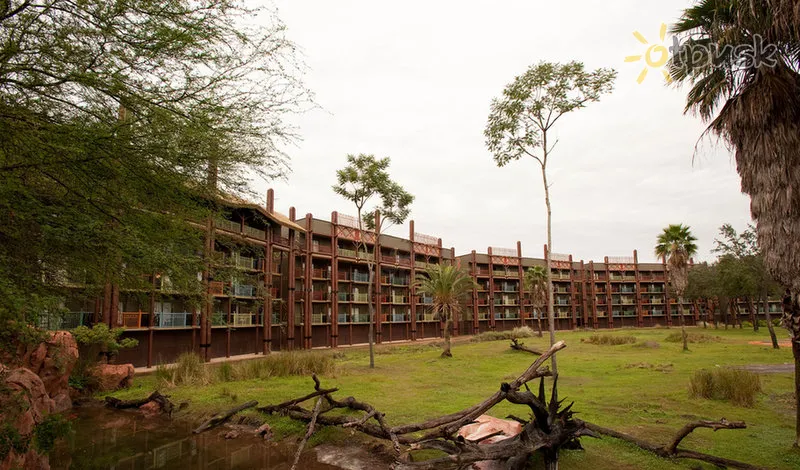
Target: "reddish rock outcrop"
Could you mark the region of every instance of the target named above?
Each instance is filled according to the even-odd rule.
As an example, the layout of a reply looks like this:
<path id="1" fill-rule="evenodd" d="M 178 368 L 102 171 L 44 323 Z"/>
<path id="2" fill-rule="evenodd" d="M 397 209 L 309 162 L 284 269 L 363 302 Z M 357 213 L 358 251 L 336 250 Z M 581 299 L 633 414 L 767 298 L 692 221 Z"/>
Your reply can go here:
<path id="1" fill-rule="evenodd" d="M 93 370 L 93 374 L 98 378 L 100 386 L 100 390 L 105 391 L 111 391 L 128 387 L 133 383 L 134 369 L 133 364 L 98 364 Z"/>
<path id="2" fill-rule="evenodd" d="M 50 334 L 49 340 L 32 346 L 25 346 L 21 345 L 18 349 L 18 360 L 12 360 L 12 364 L 28 369 L 40 377 L 48 394 L 56 403 L 56 412 L 65 411 L 71 407 L 71 400 L 69 394 L 69 378 L 78 360 L 78 346 L 71 333 L 64 331 L 58 331 Z"/>
<path id="3" fill-rule="evenodd" d="M 42 380 L 38 375 L 25 368 L 8 369 L 0 364 L 0 375 L 3 379 L 5 392 L 0 397 L 0 422 L 11 423 L 22 436 L 30 436 L 33 432 L 35 426 L 42 422 L 44 418 L 55 410 L 55 403 L 48 395 Z M 0 470 L 15 468 L 30 469 L 50 469 L 48 458 L 31 450 L 21 456 L 12 451 L 0 464 Z"/>

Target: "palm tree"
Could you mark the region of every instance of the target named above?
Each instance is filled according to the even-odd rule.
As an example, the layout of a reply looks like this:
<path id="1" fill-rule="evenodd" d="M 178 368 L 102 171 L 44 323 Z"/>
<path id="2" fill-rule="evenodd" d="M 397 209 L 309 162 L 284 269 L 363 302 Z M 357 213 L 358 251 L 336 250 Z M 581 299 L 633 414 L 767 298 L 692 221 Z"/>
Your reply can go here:
<path id="1" fill-rule="evenodd" d="M 445 318 L 444 336 L 446 341 L 441 357 L 452 357 L 451 348 L 451 336 L 450 331 L 452 327 L 454 317 L 462 312 L 463 301 L 476 285 L 471 276 L 459 267 L 441 264 L 429 265 L 424 274 L 418 274 L 416 280 L 416 293 L 421 294 L 426 294 L 432 297 L 434 312 Z"/>
<path id="2" fill-rule="evenodd" d="M 763 251 L 765 266 L 774 279 L 789 290 L 784 306 L 783 324 L 791 331 L 795 366 L 795 385 L 798 409 L 800 409 L 800 259 L 800 205 L 800 181 L 797 177 L 800 172 L 800 49 L 800 8 L 795 0 L 769 0 L 764 2 L 737 0 L 704 0 L 684 12 L 672 30 L 686 39 L 673 55 L 670 64 L 670 73 L 675 83 L 692 85 L 687 97 L 686 111 L 698 114 L 709 123 L 707 132 L 723 138 L 734 152 L 743 192 L 751 196 L 751 215 L 756 222 L 759 245 Z M 762 54 L 754 58 L 734 54 L 760 43 L 767 45 Z M 800 411 L 796 419 L 796 445 L 800 445 Z"/>
<path id="3" fill-rule="evenodd" d="M 683 297 L 688 284 L 688 265 L 690 258 L 697 253 L 696 238 L 691 234 L 689 226 L 671 224 L 658 235 L 655 250 L 656 256 L 666 259 L 669 281 L 676 294 L 678 301 L 678 310 L 683 340 L 683 350 L 688 351 L 687 337 L 685 326 L 683 304 Z"/>
<path id="4" fill-rule="evenodd" d="M 531 296 L 532 303 L 537 314 L 538 332 L 538 336 L 542 337 L 541 319 L 543 310 L 547 304 L 548 297 L 547 292 L 548 281 L 546 268 L 542 266 L 534 266 L 527 269 L 524 275 L 524 288 Z"/>

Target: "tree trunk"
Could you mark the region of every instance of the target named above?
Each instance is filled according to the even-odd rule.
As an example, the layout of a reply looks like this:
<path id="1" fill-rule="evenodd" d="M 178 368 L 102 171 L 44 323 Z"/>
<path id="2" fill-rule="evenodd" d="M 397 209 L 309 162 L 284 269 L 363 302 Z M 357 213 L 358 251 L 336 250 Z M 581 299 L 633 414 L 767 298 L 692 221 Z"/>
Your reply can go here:
<path id="1" fill-rule="evenodd" d="M 451 335 L 450 330 L 452 326 L 452 312 L 448 309 L 446 316 L 444 331 L 444 339 L 445 341 L 441 357 L 452 357 L 451 348 Z"/>
<path id="2" fill-rule="evenodd" d="M 770 336 L 772 343 L 773 349 L 780 349 L 779 345 L 769 311 L 769 306 L 768 299 L 767 295 L 763 295 L 762 300 L 767 326 Z"/>
<path id="3" fill-rule="evenodd" d="M 541 308 L 539 308 L 537 314 L 538 333 L 538 337 L 542 338 L 543 334 L 541 320 Z"/>
<path id="4" fill-rule="evenodd" d="M 547 224 L 547 256 L 546 258 L 548 302 L 547 307 L 548 320 L 549 324 L 550 342 L 551 346 L 556 343 L 555 330 L 554 303 L 553 287 L 551 267 L 552 267 L 552 241 L 551 218 L 551 206 L 549 196 L 549 190 L 546 171 L 547 147 L 547 138 L 546 133 L 543 137 L 544 160 L 541 167 L 547 214 L 546 220 Z M 554 354 L 551 358 L 552 371 L 554 380 L 557 378 L 558 373 L 556 356 Z"/>
<path id="5" fill-rule="evenodd" d="M 684 310 L 683 306 L 682 297 L 678 297 L 678 313 L 680 318 L 680 322 L 682 337 L 683 347 L 683 351 L 689 351 L 688 344 L 688 336 L 685 327 Z"/>
<path id="6" fill-rule="evenodd" d="M 558 470 L 559 466 L 558 457 L 558 453 L 545 452 L 544 459 L 545 466 L 545 470 Z"/>
<path id="7" fill-rule="evenodd" d="M 368 263 L 369 281 L 367 291 L 369 318 L 368 338 L 369 348 L 369 358 L 370 368 L 375 368 L 374 355 L 374 335 L 375 315 L 374 302 L 376 302 L 377 298 L 373 299 L 374 268 L 373 263 Z"/>
<path id="8" fill-rule="evenodd" d="M 759 330 L 758 320 L 757 316 L 755 312 L 755 306 L 753 301 L 751 297 L 746 297 L 746 300 L 749 312 L 749 318 L 753 325 L 754 332 L 758 332 Z"/>
<path id="9" fill-rule="evenodd" d="M 796 435 L 794 445 L 795 448 L 800 447 L 800 338 L 793 335 L 792 340 L 792 349 L 794 358 L 795 366 L 794 383 L 795 387 L 796 417 Z"/>

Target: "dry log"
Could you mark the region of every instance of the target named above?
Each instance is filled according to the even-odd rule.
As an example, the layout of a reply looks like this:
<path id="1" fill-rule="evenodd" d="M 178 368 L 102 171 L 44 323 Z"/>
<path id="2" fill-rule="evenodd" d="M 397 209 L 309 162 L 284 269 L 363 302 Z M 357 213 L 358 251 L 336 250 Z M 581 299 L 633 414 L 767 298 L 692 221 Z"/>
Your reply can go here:
<path id="1" fill-rule="evenodd" d="M 723 418 L 718 421 L 698 421 L 689 423 L 679 430 L 667 445 L 660 446 L 624 433 L 587 422 L 583 422 L 586 428 L 595 432 L 628 442 L 664 458 L 692 459 L 707 462 L 723 468 L 727 467 L 748 470 L 763 470 L 764 468 L 738 461 L 684 449 L 677 449 L 682 440 L 697 428 L 709 428 L 715 431 L 722 429 L 746 429 L 746 424 L 740 421 L 730 422 Z"/>
<path id="2" fill-rule="evenodd" d="M 309 423 L 306 434 L 300 443 L 297 451 L 295 455 L 295 458 L 290 470 L 295 470 L 296 468 L 303 450 L 308 440 L 314 432 L 318 416 L 320 412 L 320 408 L 323 398 L 319 397 L 313 410 L 312 415 L 311 421 Z"/>
<path id="3" fill-rule="evenodd" d="M 286 408 L 303 402 L 315 397 L 333 393 L 338 391 L 338 388 L 334 388 L 330 389 L 325 389 L 315 390 L 313 393 L 275 405 L 269 405 L 257 408 L 258 411 L 270 414 L 274 413 Z"/>
<path id="4" fill-rule="evenodd" d="M 175 408 L 173 403 L 169 399 L 168 395 L 163 395 L 158 391 L 154 391 L 147 397 L 142 399 L 124 400 L 109 396 L 104 397 L 105 406 L 116 409 L 123 409 L 138 408 L 150 402 L 156 402 L 164 412 L 171 417 Z"/>
<path id="5" fill-rule="evenodd" d="M 539 356 L 541 356 L 543 353 L 540 351 L 535 350 L 526 346 L 521 342 L 514 338 L 510 340 L 513 343 L 509 346 L 515 350 L 526 352 Z"/>
<path id="6" fill-rule="evenodd" d="M 198 434 L 218 426 L 222 424 L 236 414 L 246 409 L 254 407 L 259 403 L 256 401 L 250 401 L 237 406 L 224 412 L 218 413 L 194 430 L 193 429 L 193 434 Z"/>

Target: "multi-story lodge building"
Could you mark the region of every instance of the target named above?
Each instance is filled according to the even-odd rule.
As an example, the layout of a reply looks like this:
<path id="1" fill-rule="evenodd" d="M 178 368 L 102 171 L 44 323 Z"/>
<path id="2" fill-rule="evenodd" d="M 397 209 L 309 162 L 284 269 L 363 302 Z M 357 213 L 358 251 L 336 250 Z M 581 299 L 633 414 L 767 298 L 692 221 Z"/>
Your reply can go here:
<path id="1" fill-rule="evenodd" d="M 172 290 L 167 276 L 155 276 L 152 291 L 145 295 L 112 288 L 112 295 L 91 302 L 66 300 L 65 307 L 72 312 L 62 317 L 45 319 L 51 328 L 67 328 L 99 322 L 125 328 L 125 336 L 138 339 L 138 347 L 122 351 L 118 360 L 145 367 L 170 362 L 183 352 L 194 351 L 210 358 L 293 349 L 326 348 L 367 343 L 369 323 L 369 258 L 374 267 L 373 287 L 376 343 L 441 337 L 443 324 L 432 310 L 432 298 L 416 294 L 413 280 L 430 264 L 445 263 L 461 265 L 477 282 L 463 314 L 454 324 L 454 334 L 461 335 L 535 325 L 538 315 L 522 286 L 525 269 L 535 265 L 546 266 L 546 246 L 542 258 L 523 257 L 519 241 L 514 249 L 490 247 L 486 253 L 473 252 L 456 257 L 454 248 L 443 248 L 441 239 L 416 232 L 411 220 L 408 239 L 360 230 L 357 219 L 333 211 L 329 221 L 314 218 L 311 214 L 298 218 L 293 207 L 287 216 L 274 211 L 274 191 L 268 190 L 266 205 L 229 202 L 230 217 L 213 222 L 214 241 L 211 256 L 215 269 L 203 281 L 212 302 L 206 303 L 207 318 L 204 322 L 203 306 Z M 635 249 L 632 257 L 607 257 L 601 262 L 574 260 L 571 255 L 553 254 L 551 263 L 557 329 L 667 326 L 679 321 L 676 301 L 670 297 L 665 263 L 639 263 Z M 705 304 L 685 303 L 685 324 L 693 324 L 705 315 Z M 770 310 L 778 312 L 779 304 L 770 302 Z"/>

